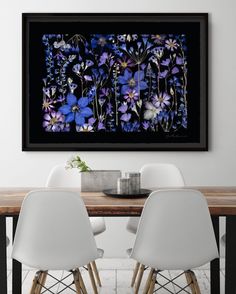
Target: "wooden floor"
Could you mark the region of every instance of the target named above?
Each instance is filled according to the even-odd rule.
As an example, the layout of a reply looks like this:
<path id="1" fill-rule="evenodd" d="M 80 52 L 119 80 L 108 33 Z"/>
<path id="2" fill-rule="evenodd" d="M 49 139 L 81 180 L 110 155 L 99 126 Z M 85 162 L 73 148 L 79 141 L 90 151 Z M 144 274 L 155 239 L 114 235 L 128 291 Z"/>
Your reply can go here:
<path id="1" fill-rule="evenodd" d="M 101 279 L 103 286 L 99 291 L 100 294 L 130 294 L 135 292 L 130 287 L 130 283 L 132 275 L 132 270 L 134 263 L 132 260 L 124 259 L 104 259 L 102 260 L 98 260 L 97 264 L 99 269 Z M 202 294 L 206 294 L 210 293 L 210 272 L 208 266 L 203 266 L 205 267 L 200 268 L 195 271 L 200 287 Z M 28 294 L 30 289 L 33 277 L 35 272 L 26 268 L 23 269 L 22 286 L 23 287 L 22 294 Z M 93 294 L 91 283 L 89 279 L 87 271 L 84 269 L 82 269 L 82 274 L 89 294 Z M 68 275 L 68 272 L 57 271 L 49 272 L 59 279 Z M 168 289 L 174 293 L 178 293 L 180 289 L 177 287 L 172 285 L 168 285 Z M 224 272 L 222 269 L 221 274 L 221 294 L 224 294 L 223 288 L 224 286 Z M 181 286 L 185 286 L 185 280 L 184 275 L 175 281 Z M 57 285 L 50 289 L 54 293 L 59 293 L 63 288 Z M 178 274 L 178 272 L 168 271 L 170 272 L 164 272 L 165 276 L 172 277 Z M 11 294 L 11 271 L 9 271 L 8 276 L 9 288 L 8 293 Z M 48 276 L 47 282 L 47 286 L 52 286 L 54 282 L 52 278 Z M 162 289 L 157 292 L 159 294 L 165 294 L 170 292 Z M 61 293 L 68 294 L 74 292 L 68 289 Z M 159 278 L 159 282 L 163 284 L 166 283 L 164 278 Z M 66 283 L 70 283 L 71 279 L 71 276 L 64 281 Z M 144 277 L 143 281 L 145 281 L 148 271 L 145 271 Z M 141 285 L 140 293 L 142 293 L 142 289 L 144 286 L 144 282 Z M 46 293 L 51 293 L 47 291 Z"/>

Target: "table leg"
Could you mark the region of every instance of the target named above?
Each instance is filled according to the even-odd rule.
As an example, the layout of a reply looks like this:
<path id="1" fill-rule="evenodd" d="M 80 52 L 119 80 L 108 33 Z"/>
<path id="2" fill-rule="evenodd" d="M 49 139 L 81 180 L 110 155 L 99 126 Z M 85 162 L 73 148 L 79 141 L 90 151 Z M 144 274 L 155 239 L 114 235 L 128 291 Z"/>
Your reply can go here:
<path id="1" fill-rule="evenodd" d="M 210 276 L 211 290 L 211 294 L 220 294 L 220 259 L 218 258 L 210 262 Z M 219 216 L 212 216 L 212 221 L 215 235 L 218 248 L 219 251 Z"/>
<path id="2" fill-rule="evenodd" d="M 22 292 L 22 288 L 21 284 L 22 278 L 22 267 L 21 263 L 13 259 L 12 262 L 12 294 L 21 294 Z M 13 239 L 14 241 L 14 237 L 16 229 L 18 218 L 18 216 L 14 216 L 13 219 Z"/>
<path id="3" fill-rule="evenodd" d="M 236 216 L 227 216 L 226 219 L 226 248 L 225 269 L 225 294 L 236 294 L 236 234 L 235 236 L 236 228 Z"/>
<path id="4" fill-rule="evenodd" d="M 3 215 L 1 215 L 0 218 L 0 285 L 1 293 L 3 294 L 7 294 L 7 262 L 6 243 L 6 217 Z"/>

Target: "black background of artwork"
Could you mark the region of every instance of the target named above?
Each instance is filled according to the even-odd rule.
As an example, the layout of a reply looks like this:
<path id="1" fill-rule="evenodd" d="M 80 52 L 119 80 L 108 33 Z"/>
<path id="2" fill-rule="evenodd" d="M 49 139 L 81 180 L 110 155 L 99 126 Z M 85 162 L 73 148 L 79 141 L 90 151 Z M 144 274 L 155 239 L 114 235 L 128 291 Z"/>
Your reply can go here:
<path id="1" fill-rule="evenodd" d="M 25 70 L 23 63 L 23 73 L 29 72 L 28 88 L 28 92 L 23 90 L 23 95 L 28 96 L 28 107 L 23 106 L 23 126 L 23 150 L 132 150 L 144 150 L 148 149 L 157 150 L 191 150 L 191 145 L 196 146 L 201 143 L 200 132 L 200 34 L 200 22 L 182 22 L 178 20 L 177 22 L 134 22 L 133 20 L 130 22 L 108 22 L 104 21 L 92 22 L 53 22 L 49 21 L 45 22 L 37 21 L 31 22 L 28 28 L 29 55 Z M 42 126 L 43 117 L 42 114 L 42 80 L 45 76 L 45 61 L 44 46 L 42 43 L 42 36 L 45 34 L 67 34 L 128 34 L 186 34 L 187 60 L 187 67 L 188 71 L 187 75 L 188 83 L 187 87 L 188 115 L 188 126 L 187 130 L 179 131 L 173 136 L 163 132 L 135 132 L 131 133 L 119 132 L 96 132 L 90 133 L 76 132 L 60 133 L 46 132 Z M 201 146 L 199 150 L 207 150 L 207 145 L 205 141 L 204 148 Z M 25 115 L 29 118 L 24 120 Z M 198 150 L 197 146 L 192 149 Z M 28 46 L 23 44 L 23 48 Z M 23 103 L 25 98 L 27 97 L 23 97 Z M 160 143 L 164 143 L 163 147 Z"/>

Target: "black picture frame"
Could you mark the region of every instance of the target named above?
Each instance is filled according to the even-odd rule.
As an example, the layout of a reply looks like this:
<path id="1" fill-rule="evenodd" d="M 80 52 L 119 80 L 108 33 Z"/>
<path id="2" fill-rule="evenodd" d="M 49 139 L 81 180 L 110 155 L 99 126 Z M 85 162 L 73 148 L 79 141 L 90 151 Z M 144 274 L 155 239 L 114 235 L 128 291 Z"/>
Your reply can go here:
<path id="1" fill-rule="evenodd" d="M 190 151 L 208 151 L 208 13 L 103 13 L 22 13 L 22 151 L 75 151 L 79 150 L 90 151 Z M 188 125 L 184 134 L 175 132 L 170 135 L 163 133 L 159 139 L 155 132 L 91 132 L 72 133 L 60 132 L 45 132 L 42 126 L 42 79 L 45 74 L 44 54 L 42 40 L 43 34 L 65 34 L 72 33 L 110 34 L 114 33 L 119 34 L 182 34 L 187 36 L 188 48 L 188 66 L 186 92 L 188 103 L 186 107 L 188 114 Z"/>

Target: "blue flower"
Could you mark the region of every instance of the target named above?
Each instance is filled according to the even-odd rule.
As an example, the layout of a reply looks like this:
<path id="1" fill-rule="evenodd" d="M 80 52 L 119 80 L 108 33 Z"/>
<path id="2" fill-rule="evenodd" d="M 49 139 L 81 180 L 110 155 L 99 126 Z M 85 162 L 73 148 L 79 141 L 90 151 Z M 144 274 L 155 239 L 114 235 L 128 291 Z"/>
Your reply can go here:
<path id="1" fill-rule="evenodd" d="M 138 121 L 134 121 L 133 123 L 131 122 L 121 123 L 123 131 L 126 132 L 137 132 L 139 131 L 140 123 Z"/>
<path id="2" fill-rule="evenodd" d="M 88 107 L 87 106 L 90 100 L 86 97 L 82 97 L 77 100 L 77 98 L 74 94 L 70 93 L 67 96 L 67 103 L 60 107 L 59 111 L 66 116 L 65 121 L 67 123 L 69 123 L 75 120 L 76 124 L 80 126 L 84 124 L 85 122 L 85 118 L 92 116 L 93 114 L 92 110 Z"/>
<path id="3" fill-rule="evenodd" d="M 113 38 L 113 35 L 109 35 L 108 33 L 108 35 L 96 34 L 96 36 L 95 34 L 91 40 L 91 46 L 93 49 L 98 47 L 105 48 L 105 47 L 107 48 L 111 48 L 112 44 L 110 43 Z"/>
<path id="4" fill-rule="evenodd" d="M 147 83 L 144 80 L 143 82 L 144 76 L 144 71 L 138 71 L 134 73 L 134 77 L 132 74 L 133 73 L 126 69 L 123 76 L 119 76 L 118 80 L 121 85 L 122 85 L 121 92 L 123 94 L 124 94 L 131 89 L 133 89 L 137 91 L 147 89 L 148 87 Z"/>

